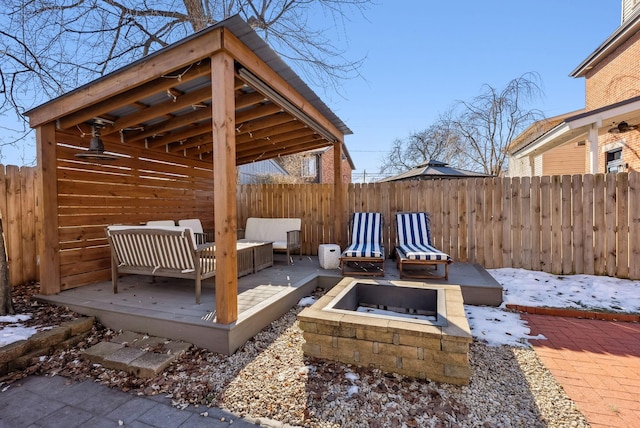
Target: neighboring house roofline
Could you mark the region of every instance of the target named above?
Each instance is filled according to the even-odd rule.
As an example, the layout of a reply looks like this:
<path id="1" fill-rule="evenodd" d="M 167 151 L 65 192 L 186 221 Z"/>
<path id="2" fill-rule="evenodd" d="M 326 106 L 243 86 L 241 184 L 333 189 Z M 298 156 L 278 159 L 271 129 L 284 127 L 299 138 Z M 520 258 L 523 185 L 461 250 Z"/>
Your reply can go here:
<path id="1" fill-rule="evenodd" d="M 568 75 L 576 78 L 583 77 L 603 59 L 625 43 L 631 37 L 640 30 L 640 8 L 633 13 L 631 17 L 620 25 L 605 41 L 584 60 Z"/>
<path id="2" fill-rule="evenodd" d="M 593 110 L 577 114 L 569 117 L 564 120 L 539 137 L 524 145 L 511 153 L 515 158 L 520 158 L 549 150 L 563 144 L 584 136 L 585 138 L 592 126 L 596 127 L 599 135 L 605 134 L 614 124 L 626 121 L 632 124 L 637 124 L 640 120 L 640 96 L 632 98 Z"/>
<path id="3" fill-rule="evenodd" d="M 551 117 L 538 120 L 534 122 L 513 140 L 509 144 L 506 150 L 510 153 L 520 150 L 523 147 L 543 136 L 556 126 L 568 118 L 585 111 L 585 109 L 581 109 Z"/>

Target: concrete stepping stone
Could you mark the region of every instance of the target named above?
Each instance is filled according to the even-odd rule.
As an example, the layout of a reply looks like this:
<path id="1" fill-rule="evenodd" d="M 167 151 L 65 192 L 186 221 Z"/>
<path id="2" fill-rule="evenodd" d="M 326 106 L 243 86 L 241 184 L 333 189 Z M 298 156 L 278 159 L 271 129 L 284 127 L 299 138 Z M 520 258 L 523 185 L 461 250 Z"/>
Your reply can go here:
<path id="1" fill-rule="evenodd" d="M 86 350 L 83 354 L 84 357 L 95 363 L 111 369 L 122 370 L 139 377 L 148 378 L 156 376 L 189 349 L 192 345 L 185 342 L 150 336 L 129 331 L 125 331 L 108 341 L 99 343 Z"/>

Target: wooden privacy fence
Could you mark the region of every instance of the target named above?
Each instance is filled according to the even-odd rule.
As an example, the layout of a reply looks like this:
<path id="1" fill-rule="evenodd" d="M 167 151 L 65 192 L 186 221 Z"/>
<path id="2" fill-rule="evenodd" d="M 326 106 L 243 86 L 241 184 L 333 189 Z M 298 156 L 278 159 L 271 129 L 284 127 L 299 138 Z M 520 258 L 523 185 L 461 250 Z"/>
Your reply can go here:
<path id="1" fill-rule="evenodd" d="M 561 274 L 582 273 L 640 279 L 640 172 L 587 175 L 416 181 L 364 184 L 349 184 L 343 213 L 334 212 L 333 185 L 243 185 L 238 188 L 238 223 L 241 228 L 247 217 L 301 217 L 303 225 L 304 254 L 317 254 L 318 244 L 336 242 L 333 230 L 333 219 L 340 214 L 346 220 L 352 211 L 379 211 L 385 218 L 384 236 L 387 252 L 392 251 L 395 241 L 394 214 L 401 211 L 428 211 L 431 215 L 435 245 L 452 256 L 455 261 L 479 263 L 487 268 L 515 267 Z"/>
<path id="2" fill-rule="evenodd" d="M 302 219 L 303 253 L 316 256 L 319 244 L 340 242 L 333 229 L 336 216 L 342 216 L 345 227 L 341 235 L 346 239 L 349 214 L 355 211 L 382 211 L 385 220 L 384 235 L 387 252 L 392 251 L 395 241 L 394 213 L 401 211 L 428 211 L 431 215 L 435 245 L 448 253 L 457 261 L 477 262 L 488 268 L 515 267 L 561 274 L 582 273 L 640 279 L 640 172 L 587 175 L 418 181 L 348 185 L 343 212 L 336 212 L 333 184 L 271 185 L 244 185 L 237 187 L 238 225 L 242 229 L 248 217 L 298 217 Z M 10 280 L 12 285 L 39 278 L 36 236 L 42 225 L 37 217 L 36 168 L 4 166 L 0 170 L 0 205 L 9 260 Z M 186 216 L 188 210 L 203 218 L 202 207 L 194 205 L 190 199 L 180 201 L 180 216 Z M 123 218 L 131 219 L 131 211 L 122 211 Z M 168 218 L 176 217 L 176 213 L 163 213 Z M 110 203 L 110 210 L 118 209 Z"/>
<path id="3" fill-rule="evenodd" d="M 36 211 L 37 198 L 36 193 L 36 168 L 30 167 L 4 166 L 0 164 L 0 209 L 8 259 L 9 273 L 9 281 L 12 286 L 28 281 L 39 279 L 37 241 L 36 237 L 39 226 Z"/>

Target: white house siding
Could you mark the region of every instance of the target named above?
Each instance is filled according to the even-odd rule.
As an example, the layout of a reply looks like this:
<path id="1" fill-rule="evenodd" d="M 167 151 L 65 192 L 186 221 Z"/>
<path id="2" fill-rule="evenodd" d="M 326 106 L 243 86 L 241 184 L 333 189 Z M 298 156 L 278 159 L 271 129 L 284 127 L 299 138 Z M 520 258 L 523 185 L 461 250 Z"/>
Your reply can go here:
<path id="1" fill-rule="evenodd" d="M 534 158 L 534 176 L 541 176 L 543 173 L 543 155 L 539 155 Z"/>
<path id="2" fill-rule="evenodd" d="M 529 158 L 525 157 L 517 159 L 513 157 L 509 157 L 509 165 L 508 176 L 511 177 L 530 176 L 530 167 Z"/>

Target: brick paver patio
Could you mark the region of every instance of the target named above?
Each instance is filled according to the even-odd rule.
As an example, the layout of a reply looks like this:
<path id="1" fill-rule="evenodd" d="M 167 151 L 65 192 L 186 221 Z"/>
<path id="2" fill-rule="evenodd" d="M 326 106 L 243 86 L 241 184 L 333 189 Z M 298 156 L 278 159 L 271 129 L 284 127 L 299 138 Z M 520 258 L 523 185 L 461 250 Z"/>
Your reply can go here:
<path id="1" fill-rule="evenodd" d="M 635 428 L 640 427 L 640 324 L 636 323 L 601 321 L 541 315 L 522 314 L 521 317 L 528 322 L 532 335 L 543 334 L 549 340 L 530 340 L 535 352 L 594 428 L 616 427 Z"/>

